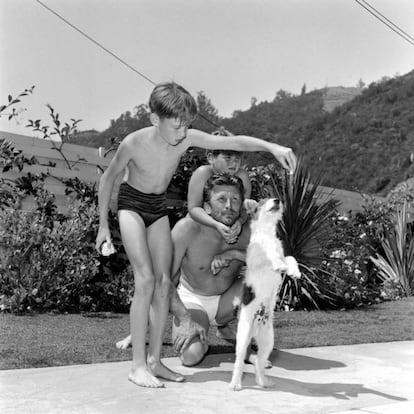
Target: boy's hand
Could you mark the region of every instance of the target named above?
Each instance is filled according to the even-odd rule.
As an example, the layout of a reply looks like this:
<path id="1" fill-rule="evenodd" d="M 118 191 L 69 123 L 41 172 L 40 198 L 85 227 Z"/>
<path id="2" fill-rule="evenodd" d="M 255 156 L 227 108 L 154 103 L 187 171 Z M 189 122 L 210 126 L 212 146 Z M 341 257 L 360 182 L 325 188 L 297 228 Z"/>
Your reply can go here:
<path id="1" fill-rule="evenodd" d="M 229 266 L 233 258 L 232 259 L 231 255 L 226 252 L 225 253 L 217 255 L 213 258 L 211 265 L 211 270 L 213 274 L 213 275 L 217 275 L 221 270 L 222 268 L 227 267 Z"/>
<path id="2" fill-rule="evenodd" d="M 238 237 L 239 232 L 235 231 L 233 227 L 229 227 L 217 221 L 216 225 L 216 229 L 224 239 L 227 244 L 231 244 L 236 242 Z"/>
<path id="3" fill-rule="evenodd" d="M 101 253 L 101 248 L 103 243 L 106 242 L 110 245 L 112 245 L 110 232 L 108 228 L 99 228 L 98 233 L 96 240 L 95 247 L 98 252 Z"/>
<path id="4" fill-rule="evenodd" d="M 284 168 L 288 170 L 291 175 L 296 171 L 297 159 L 292 149 L 288 147 L 281 146 L 275 143 L 270 151 L 273 155 L 280 163 Z"/>
<path id="5" fill-rule="evenodd" d="M 225 240 L 227 243 L 234 242 L 234 235 L 232 231 L 231 232 L 231 228 L 222 223 L 218 222 L 216 222 L 216 229 Z"/>
<path id="6" fill-rule="evenodd" d="M 206 336 L 205 329 L 198 323 L 192 319 L 190 315 L 187 315 L 179 320 L 178 327 L 176 324 L 176 331 L 177 335 L 174 342 L 174 350 L 179 353 L 189 346 L 191 342 L 196 336 L 200 336 L 200 341 L 204 344 L 206 341 Z"/>
<path id="7" fill-rule="evenodd" d="M 237 240 L 237 239 L 240 234 L 242 229 L 242 225 L 240 221 L 239 220 L 235 220 L 237 221 L 232 225 L 230 229 L 232 233 L 232 234 L 236 235 L 236 242 Z"/>

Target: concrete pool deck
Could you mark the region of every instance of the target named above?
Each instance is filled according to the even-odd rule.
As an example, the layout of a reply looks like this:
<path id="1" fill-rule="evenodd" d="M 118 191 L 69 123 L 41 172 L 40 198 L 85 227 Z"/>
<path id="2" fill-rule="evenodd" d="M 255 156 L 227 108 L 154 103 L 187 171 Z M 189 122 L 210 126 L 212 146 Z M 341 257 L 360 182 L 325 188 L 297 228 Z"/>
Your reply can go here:
<path id="1" fill-rule="evenodd" d="M 178 358 L 164 358 L 164 363 L 169 367 L 185 375 L 187 380 L 183 383 L 165 382 L 165 389 L 150 389 L 138 387 L 127 380 L 130 362 L 119 362 L 85 365 L 0 371 L 0 413 L 5 414 L 46 414 L 66 414 L 70 413 L 83 414 L 131 413 L 146 414 L 248 414 L 276 413 L 285 414 L 362 414 L 410 414 L 414 412 L 414 341 L 279 350 L 273 352 L 271 357 L 274 367 L 266 371 L 275 384 L 275 388 L 259 389 L 255 384 L 253 366 L 246 365 L 242 391 L 236 392 L 227 389 L 233 368 L 234 354 L 208 355 L 200 365 L 190 368 L 182 366 Z"/>

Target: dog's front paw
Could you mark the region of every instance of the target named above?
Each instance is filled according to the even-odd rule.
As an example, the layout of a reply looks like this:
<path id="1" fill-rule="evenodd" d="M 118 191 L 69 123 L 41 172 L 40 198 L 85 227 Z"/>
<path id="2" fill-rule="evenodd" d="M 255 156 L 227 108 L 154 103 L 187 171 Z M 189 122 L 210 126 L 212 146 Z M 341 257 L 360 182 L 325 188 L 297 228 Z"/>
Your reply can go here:
<path id="1" fill-rule="evenodd" d="M 299 269 L 298 264 L 296 260 L 293 256 L 287 256 L 286 258 L 285 256 L 286 268 L 286 273 L 290 276 L 291 276 L 295 278 L 299 278 L 301 277 L 301 273 Z"/>
<path id="2" fill-rule="evenodd" d="M 229 385 L 229 389 L 235 391 L 240 391 L 242 389 L 242 385 L 240 381 L 232 381 Z"/>

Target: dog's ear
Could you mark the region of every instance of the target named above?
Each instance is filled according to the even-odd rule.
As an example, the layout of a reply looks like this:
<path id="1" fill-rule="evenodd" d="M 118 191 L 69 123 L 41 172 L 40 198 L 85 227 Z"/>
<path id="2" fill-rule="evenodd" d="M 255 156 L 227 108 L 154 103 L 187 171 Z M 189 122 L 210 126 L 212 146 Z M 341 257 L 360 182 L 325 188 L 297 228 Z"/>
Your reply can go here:
<path id="1" fill-rule="evenodd" d="M 258 205 L 258 202 L 252 199 L 246 199 L 244 202 L 244 207 L 246 211 L 249 216 L 253 216 L 256 213 Z"/>

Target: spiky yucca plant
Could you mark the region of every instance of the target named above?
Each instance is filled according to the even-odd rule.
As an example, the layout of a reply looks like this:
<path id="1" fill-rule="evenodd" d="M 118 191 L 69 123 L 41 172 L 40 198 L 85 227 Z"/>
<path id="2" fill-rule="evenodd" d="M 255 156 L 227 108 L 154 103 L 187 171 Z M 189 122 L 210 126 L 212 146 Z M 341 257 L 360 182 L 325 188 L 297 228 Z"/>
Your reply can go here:
<path id="1" fill-rule="evenodd" d="M 319 190 L 322 180 L 322 176 L 313 177 L 300 160 L 293 176 L 285 175 L 281 177 L 274 168 L 268 168 L 262 176 L 266 178 L 266 183 L 258 186 L 259 198 L 277 197 L 284 202 L 284 215 L 278 233 L 283 242 L 286 255 L 293 255 L 298 262 L 302 273 L 302 278 L 298 280 L 287 277 L 283 281 L 279 295 L 282 305 L 285 301 L 307 308 L 302 302 L 305 296 L 309 305 L 318 309 L 322 305 L 336 306 L 340 299 L 333 293 L 324 288 L 323 277 L 336 277 L 320 269 L 322 258 L 322 247 L 326 242 L 329 235 L 329 222 L 339 203 L 328 196 L 322 196 Z"/>
<path id="2" fill-rule="evenodd" d="M 392 229 L 385 234 L 381 243 L 385 256 L 377 254 L 376 257 L 371 257 L 372 261 L 378 270 L 378 276 L 384 282 L 390 281 L 400 285 L 404 294 L 408 296 L 413 293 L 414 271 L 414 237 L 412 229 L 407 224 L 407 204 L 405 201 L 401 209 L 397 210 L 395 225 Z"/>

